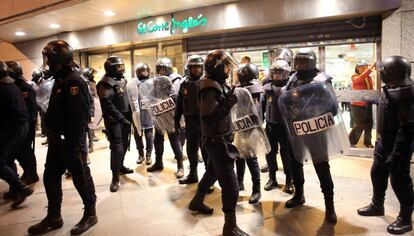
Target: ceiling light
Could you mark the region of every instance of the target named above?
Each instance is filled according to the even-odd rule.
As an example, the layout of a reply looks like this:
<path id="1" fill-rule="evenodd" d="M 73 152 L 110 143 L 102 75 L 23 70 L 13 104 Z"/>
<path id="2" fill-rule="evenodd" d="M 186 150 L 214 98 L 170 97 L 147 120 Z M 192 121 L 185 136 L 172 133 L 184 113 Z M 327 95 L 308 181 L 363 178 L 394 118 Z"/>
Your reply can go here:
<path id="1" fill-rule="evenodd" d="M 53 23 L 48 26 L 53 29 L 57 29 L 61 27 L 59 24 Z"/>
<path id="2" fill-rule="evenodd" d="M 104 12 L 105 17 L 106 16 L 110 16 L 108 17 L 113 16 L 116 14 L 112 11 L 108 10 Z"/>
<path id="3" fill-rule="evenodd" d="M 25 32 L 21 31 L 16 31 L 15 34 L 17 36 L 24 36 L 27 34 Z"/>

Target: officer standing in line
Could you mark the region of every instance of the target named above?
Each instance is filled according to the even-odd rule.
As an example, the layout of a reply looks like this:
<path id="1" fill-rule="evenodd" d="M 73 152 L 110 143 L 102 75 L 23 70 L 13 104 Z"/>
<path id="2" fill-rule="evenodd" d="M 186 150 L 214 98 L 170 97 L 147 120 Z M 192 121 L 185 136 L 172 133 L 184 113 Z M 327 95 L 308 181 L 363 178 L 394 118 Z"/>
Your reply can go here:
<path id="1" fill-rule="evenodd" d="M 179 179 L 184 176 L 183 157 L 182 149 L 183 141 L 179 139 L 184 134 L 177 130 L 172 133 L 168 133 L 168 136 L 170 144 L 174 153 L 177 164 L 176 178 Z M 177 97 L 179 86 L 181 83 L 181 76 L 176 74 L 172 74 L 172 64 L 170 59 L 166 58 L 161 58 L 156 64 L 156 73 L 161 76 L 168 76 L 173 84 L 174 95 L 173 93 L 175 103 Z M 155 128 L 154 144 L 156 159 L 155 163 L 151 167 L 147 168 L 148 173 L 149 172 L 159 171 L 163 170 L 163 163 L 164 139 L 164 135 L 161 131 Z M 161 90 L 164 88 L 160 88 Z"/>
<path id="2" fill-rule="evenodd" d="M 16 154 L 16 157 L 22 167 L 24 171 L 20 179 L 27 184 L 32 184 L 39 181 L 36 166 L 36 159 L 34 151 L 35 139 L 35 134 L 37 109 L 36 96 L 33 87 L 28 84 L 25 80 L 23 76 L 23 71 L 21 66 L 18 62 L 12 61 L 7 61 L 8 70 L 9 76 L 15 80 L 15 84 L 18 86 L 21 91 L 26 104 L 26 106 L 29 112 L 28 135 L 25 137 L 21 147 Z"/>
<path id="3" fill-rule="evenodd" d="M 96 71 L 96 70 L 90 67 L 85 67 L 82 71 L 83 76 L 85 77 L 90 91 L 91 97 L 91 108 L 90 112 L 91 116 L 91 121 L 92 123 L 95 118 L 95 107 L 94 98 L 98 97 L 96 87 L 96 83 L 94 79 Z M 95 135 L 94 129 L 90 127 L 89 126 L 87 131 L 88 139 L 88 143 L 89 153 L 95 152 L 94 151 L 94 142 L 98 141 Z"/>
<path id="4" fill-rule="evenodd" d="M 179 180 L 179 184 L 192 184 L 198 182 L 197 165 L 198 167 L 198 151 L 201 146 L 201 134 L 199 99 L 198 93 L 199 85 L 198 86 L 199 80 L 203 74 L 203 69 L 204 61 L 202 57 L 198 55 L 193 55 L 188 58 L 186 66 L 186 70 L 188 74 L 185 78 L 184 82 L 182 83 L 178 94 L 175 118 L 176 131 L 181 129 L 180 123 L 182 115 L 184 115 L 186 124 L 187 154 L 190 164 L 190 171 L 187 177 Z M 207 156 L 203 150 L 201 150 L 202 156 L 205 164 L 207 165 Z"/>
<path id="5" fill-rule="evenodd" d="M 117 192 L 120 184 L 119 175 L 129 174 L 133 173 L 133 170 L 128 168 L 123 165 L 125 156 L 129 145 L 129 138 L 131 130 L 131 126 L 132 114 L 130 106 L 129 98 L 127 94 L 126 85 L 127 81 L 124 77 L 125 69 L 124 63 L 122 59 L 116 56 L 111 56 L 105 61 L 104 66 L 106 74 L 104 76 L 97 84 L 97 89 L 100 100 L 105 126 L 105 133 L 110 143 L 111 155 L 111 160 L 112 180 L 110 186 L 110 192 Z"/>
<path id="6" fill-rule="evenodd" d="M 134 124 L 134 137 L 138 151 L 139 155 L 137 162 L 137 164 L 141 164 L 145 160 L 145 165 L 151 165 L 152 161 L 151 159 L 151 155 L 153 147 L 154 137 L 154 124 L 152 116 L 148 105 L 148 101 L 145 101 L 143 97 L 138 95 L 140 105 L 141 113 L 140 111 L 141 126 L 143 130 L 143 135 L 139 136 Z M 139 91 L 140 85 L 144 83 L 150 79 L 150 69 L 148 64 L 144 63 L 139 63 L 136 67 L 136 75 L 139 81 L 137 85 Z M 144 153 L 144 146 L 142 136 L 145 136 L 145 143 L 146 141 L 145 150 L 145 156 Z"/>
<path id="7" fill-rule="evenodd" d="M 290 70 L 290 66 L 285 60 L 276 60 L 271 67 L 269 71 L 269 82 L 264 85 L 266 114 L 266 133 L 271 146 L 271 151 L 266 156 L 266 161 L 269 168 L 269 179 L 264 188 L 264 190 L 269 191 L 279 186 L 276 177 L 276 173 L 278 169 L 277 159 L 276 156 L 279 151 L 280 146 L 280 154 L 283 165 L 284 172 L 286 177 L 285 184 L 283 191 L 290 194 L 294 193 L 294 188 L 292 184 L 292 178 L 290 161 L 291 157 L 290 147 L 286 129 L 283 123 L 282 115 L 278 106 L 278 100 L 282 92 L 282 88 L 286 85 L 289 79 Z"/>
<path id="8" fill-rule="evenodd" d="M 258 79 L 259 71 L 256 65 L 251 63 L 247 63 L 239 66 L 237 72 L 237 76 L 240 83 L 240 87 L 246 88 L 250 93 L 252 97 L 257 113 L 260 117 L 261 122 L 263 120 L 262 115 L 262 104 L 263 88 L 255 81 Z M 253 184 L 251 197 L 249 199 L 249 203 L 252 204 L 256 203 L 260 200 L 261 196 L 260 181 L 260 171 L 257 156 L 245 156 L 236 160 L 236 166 L 238 182 L 240 191 L 244 190 L 244 178 L 246 162 L 250 172 Z"/>
<path id="9" fill-rule="evenodd" d="M 373 194 L 372 201 L 368 206 L 358 209 L 358 214 L 362 216 L 384 216 L 384 200 L 385 194 L 388 184 L 388 178 L 390 177 L 392 187 L 400 204 L 400 212 L 395 222 L 386 227 L 389 234 L 402 234 L 412 230 L 412 218 L 414 199 L 413 185 L 410 173 L 410 162 L 413 154 L 414 126 L 414 81 L 410 79 L 411 71 L 411 67 L 410 63 L 406 58 L 399 56 L 392 56 L 383 60 L 378 67 L 381 79 L 385 84 L 378 108 L 379 112 L 378 127 L 379 140 L 376 144 L 374 154 L 374 161 L 371 168 L 371 178 L 373 186 Z"/>
<path id="10" fill-rule="evenodd" d="M 312 159 L 314 167 L 318 177 L 325 201 L 325 221 L 334 224 L 337 222 L 337 218 L 334 207 L 334 186 L 329 166 L 328 139 L 323 131 L 312 136 L 307 134 L 295 137 L 303 137 L 302 147 L 298 147 L 297 153 L 292 156 L 296 157 L 291 159 L 292 175 L 295 189 L 295 193 L 293 197 L 285 203 L 285 208 L 292 208 L 305 203 L 304 192 L 304 182 L 303 163 L 299 161 L 305 159 L 305 151 L 308 150 Z M 325 92 L 326 83 L 331 83 L 332 78 L 324 73 L 320 73 L 316 66 L 316 55 L 313 50 L 306 48 L 298 51 L 294 57 L 294 69 L 296 73 L 292 75 L 286 87 L 286 91 L 295 89 L 313 82 L 319 88 Z M 327 104 L 314 104 L 318 109 L 314 108 L 310 109 L 310 113 L 321 110 L 325 110 L 333 115 L 337 115 L 337 103 L 335 98 L 329 97 L 324 97 L 322 100 Z M 307 101 L 314 100 L 315 93 L 312 91 L 305 91 L 305 95 L 311 97 L 304 97 L 300 94 L 295 96 Z M 287 112 L 297 112 L 292 106 L 293 110 L 285 112 L 285 117 Z M 290 143 L 293 150 L 294 141 L 290 140 Z M 302 106 L 301 108 L 302 112 L 308 112 Z M 331 96 L 324 93 L 321 96 Z M 279 99 L 279 106 L 283 100 Z M 333 137 L 329 136 L 329 138 L 341 138 L 339 137 Z M 287 125 L 292 127 L 293 123 Z M 306 120 L 310 118 L 302 118 Z M 292 104 L 297 106 L 299 104 Z"/>
<path id="11" fill-rule="evenodd" d="M 15 165 L 11 165 L 14 161 L 14 156 L 11 155 L 19 146 L 22 141 L 27 137 L 29 116 L 25 102 L 21 92 L 15 84 L 14 80 L 8 76 L 8 69 L 6 63 L 0 61 L 0 109 L 3 113 L 0 117 L 0 141 L 2 145 L 0 147 L 0 178 L 7 182 L 11 190 L 5 194 L 5 198 L 13 197 L 14 201 L 11 206 L 13 209 L 20 205 L 27 197 L 33 193 L 33 190 L 28 187 L 25 183 L 19 180 Z"/>
<path id="12" fill-rule="evenodd" d="M 48 66 L 53 74 L 55 81 L 50 98 L 48 109 L 45 115 L 45 119 L 49 144 L 44 173 L 44 184 L 48 200 L 48 211 L 47 215 L 41 222 L 31 226 L 28 230 L 28 234 L 44 234 L 51 230 L 59 228 L 63 226 L 63 221 L 61 215 L 62 191 L 62 176 L 67 168 L 72 174 L 72 179 L 76 189 L 81 197 L 84 205 L 84 213 L 82 219 L 71 230 L 71 234 L 80 234 L 86 231 L 97 223 L 98 219 L 96 215 L 96 199 L 94 183 L 89 168 L 82 157 L 81 147 L 86 137 L 86 129 L 89 117 L 89 110 L 90 103 L 87 85 L 81 76 L 77 66 L 73 58 L 73 50 L 65 41 L 59 40 L 55 40 L 48 43 L 43 50 L 44 64 Z"/>
<path id="13" fill-rule="evenodd" d="M 212 214 L 214 210 L 203 203 L 205 196 L 217 179 L 222 189 L 222 209 L 225 214 L 225 223 L 223 229 L 223 236 L 236 235 L 248 235 L 237 226 L 235 210 L 239 193 L 239 188 L 236 175 L 234 171 L 234 161 L 239 155 L 237 148 L 232 144 L 233 132 L 230 112 L 231 108 L 237 103 L 237 97 L 229 89 L 225 84 L 229 74 L 237 65 L 236 60 L 230 55 L 224 51 L 220 50 L 216 50 L 208 54 L 204 66 L 206 74 L 199 82 L 200 88 L 199 92 L 200 100 L 200 112 L 202 139 L 202 147 L 206 152 L 208 156 L 208 166 L 198 186 L 197 192 L 189 204 L 189 209 L 204 214 Z"/>

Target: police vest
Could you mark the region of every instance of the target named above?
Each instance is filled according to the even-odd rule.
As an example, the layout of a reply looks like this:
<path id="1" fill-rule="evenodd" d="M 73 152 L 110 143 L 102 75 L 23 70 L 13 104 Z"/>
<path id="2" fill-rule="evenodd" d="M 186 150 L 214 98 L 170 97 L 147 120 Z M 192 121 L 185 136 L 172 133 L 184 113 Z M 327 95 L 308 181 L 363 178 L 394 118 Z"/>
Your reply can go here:
<path id="1" fill-rule="evenodd" d="M 267 83 L 264 87 L 266 103 L 266 121 L 269 122 L 273 123 L 282 124 L 283 120 L 282 119 L 281 112 L 279 108 L 278 101 L 280 96 L 282 92 L 282 87 L 279 87 L 271 83 Z"/>
<path id="2" fill-rule="evenodd" d="M 188 79 L 190 78 L 186 78 L 186 79 L 181 85 L 181 90 L 180 92 L 182 96 L 183 108 L 183 112 L 184 116 L 198 116 L 199 114 L 199 107 L 198 86 L 198 81 L 192 81 Z"/>
<path id="3" fill-rule="evenodd" d="M 121 112 L 129 112 L 130 110 L 130 105 L 129 98 L 127 94 L 127 90 L 126 87 L 127 81 L 124 79 L 116 80 L 113 78 L 109 76 L 105 76 L 98 82 L 100 83 L 104 83 L 108 85 L 112 88 L 115 93 L 115 95 L 112 101 L 116 108 Z"/>
<path id="4" fill-rule="evenodd" d="M 216 117 L 217 122 L 208 122 L 201 118 L 201 124 L 202 136 L 206 137 L 217 136 L 224 136 L 232 133 L 232 126 L 230 112 L 223 117 Z M 223 83 L 223 86 L 214 80 L 205 77 L 199 80 L 199 95 L 201 96 L 205 90 L 206 91 L 210 89 L 214 89 L 217 93 L 217 102 L 219 106 L 223 104 L 225 100 L 225 95 L 228 91 L 227 87 Z M 201 101 L 200 106 L 201 110 L 203 105 Z"/>
<path id="5" fill-rule="evenodd" d="M 262 106 L 261 101 L 263 93 L 263 89 L 262 88 L 259 84 L 255 83 L 254 84 L 247 86 L 243 87 L 245 88 L 249 91 L 252 96 L 255 108 L 261 120 L 262 120 Z"/>

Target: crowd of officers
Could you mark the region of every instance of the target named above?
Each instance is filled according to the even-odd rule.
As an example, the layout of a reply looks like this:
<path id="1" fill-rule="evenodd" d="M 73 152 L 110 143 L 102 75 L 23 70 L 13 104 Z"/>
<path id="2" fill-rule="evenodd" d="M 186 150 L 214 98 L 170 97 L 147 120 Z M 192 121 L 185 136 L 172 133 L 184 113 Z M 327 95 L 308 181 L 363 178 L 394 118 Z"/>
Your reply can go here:
<path id="1" fill-rule="evenodd" d="M 43 51 L 44 63 L 50 76 L 34 74 L 34 83 L 53 78 L 54 82 L 47 110 L 42 114 L 48 141 L 48 149 L 43 179 L 48 201 L 48 213 L 44 219 L 27 230 L 31 234 L 42 234 L 63 226 L 61 211 L 62 195 L 61 176 L 67 171 L 71 173 L 74 184 L 84 204 L 84 216 L 71 230 L 71 234 L 81 234 L 97 223 L 95 190 L 93 180 L 88 166 L 86 136 L 89 136 L 89 148 L 93 147 L 94 133 L 87 126 L 94 120 L 93 97 L 99 97 L 105 127 L 104 132 L 110 144 L 110 166 L 112 173 L 110 192 L 117 192 L 120 187 L 120 176 L 135 172 L 124 165 L 124 158 L 129 146 L 132 130 L 138 151 L 137 164 L 148 164 L 147 172 L 163 171 L 164 135 L 168 136 L 177 164 L 176 176 L 180 184 L 198 184 L 197 192 L 189 204 L 189 209 L 204 214 L 213 214 L 213 209 L 203 203 L 205 196 L 213 191 L 213 186 L 216 181 L 221 185 L 223 210 L 226 216 L 222 235 L 248 235 L 237 226 L 235 212 L 239 191 L 244 190 L 244 176 L 246 163 L 252 176 L 253 188 L 249 203 L 256 204 L 261 198 L 260 170 L 257 156 L 241 157 L 237 148 L 233 143 L 234 133 L 230 112 L 239 99 L 234 92 L 234 85 L 247 89 L 256 105 L 257 112 L 266 123 L 266 134 L 272 149 L 266 155 L 269 177 L 263 189 L 267 191 L 280 187 L 275 175 L 278 168 L 276 155 L 280 153 L 286 178 L 283 191 L 294 196 L 284 204 L 287 209 L 305 204 L 303 163 L 295 158 L 286 124 L 278 103 L 279 97 L 287 91 L 312 83 L 331 83 L 332 78 L 321 74 L 316 67 L 316 55 L 311 49 L 301 49 L 294 56 L 290 49 L 282 49 L 272 64 L 268 78 L 261 84 L 257 81 L 259 72 L 257 67 L 248 60 L 239 65 L 228 52 L 216 50 L 208 54 L 205 60 L 200 56 L 194 54 L 188 58 L 184 77 L 173 72 L 173 64 L 169 58 L 161 58 L 156 64 L 156 75 L 170 78 L 173 89 L 169 96 L 175 101 L 174 132 L 165 133 L 155 124 L 147 99 L 139 94 L 140 128 L 134 124 L 127 84 L 135 80 L 128 80 L 124 77 L 125 67 L 121 58 L 112 55 L 104 62 L 105 74 L 95 87 L 94 80 L 95 69 L 89 68 L 80 70 L 74 61 L 72 48 L 62 40 L 48 42 Z M 371 172 L 374 195 L 371 204 L 358 210 L 358 214 L 365 216 L 384 215 L 384 198 L 389 176 L 393 188 L 401 205 L 401 211 L 396 221 L 387 227 L 388 232 L 397 234 L 412 230 L 411 216 L 413 211 L 413 187 L 410 175 L 410 161 L 413 150 L 414 120 L 413 98 L 414 86 L 410 77 L 411 65 L 404 57 L 394 56 L 386 59 L 378 66 L 384 86 L 383 94 L 379 103 L 379 109 L 382 114 L 379 120 L 380 138 L 376 145 L 374 161 Z M 20 64 L 13 62 L 0 62 L 0 109 L 4 112 L 0 119 L 1 130 L 0 177 L 9 184 L 10 189 L 4 197 L 13 201 L 11 207 L 16 209 L 33 191 L 28 185 L 39 180 L 34 153 L 34 142 L 37 113 L 36 94 L 31 84 L 23 78 Z M 334 187 L 328 159 L 314 164 L 325 201 L 325 221 L 334 225 L 337 221 L 334 205 Z M 149 65 L 145 63 L 140 63 L 136 66 L 137 88 L 151 81 Z M 184 177 L 183 150 L 185 139 L 190 168 L 188 175 Z M 199 162 L 204 162 L 206 172 L 200 179 L 197 171 Z M 23 174 L 18 177 L 15 159 L 22 166 Z M 312 155 L 327 155 L 327 151 L 319 151 Z M 326 146 L 306 148 L 325 150 Z M 155 162 L 150 158 L 155 148 Z M 228 85 L 233 74 L 233 86 Z"/>

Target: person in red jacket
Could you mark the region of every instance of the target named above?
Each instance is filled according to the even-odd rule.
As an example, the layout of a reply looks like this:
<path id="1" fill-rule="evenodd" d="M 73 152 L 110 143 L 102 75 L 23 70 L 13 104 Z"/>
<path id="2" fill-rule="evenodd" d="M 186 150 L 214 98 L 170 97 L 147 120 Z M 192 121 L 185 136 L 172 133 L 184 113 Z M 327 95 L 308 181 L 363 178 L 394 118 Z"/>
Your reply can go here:
<path id="1" fill-rule="evenodd" d="M 364 144 L 366 147 L 373 148 L 373 146 L 371 143 L 371 133 L 373 125 L 372 106 L 369 102 L 357 101 L 351 102 L 351 114 L 354 121 L 354 126 L 351 131 L 349 135 L 349 139 L 352 147 L 355 147 L 363 131 L 364 133 Z M 374 85 L 372 78 L 369 76 L 375 67 L 375 63 L 370 66 L 364 61 L 362 61 L 356 64 L 355 73 L 352 77 L 352 90 L 372 90 Z"/>

